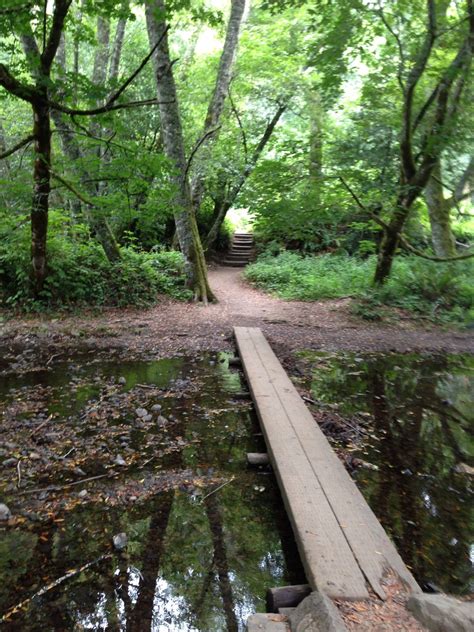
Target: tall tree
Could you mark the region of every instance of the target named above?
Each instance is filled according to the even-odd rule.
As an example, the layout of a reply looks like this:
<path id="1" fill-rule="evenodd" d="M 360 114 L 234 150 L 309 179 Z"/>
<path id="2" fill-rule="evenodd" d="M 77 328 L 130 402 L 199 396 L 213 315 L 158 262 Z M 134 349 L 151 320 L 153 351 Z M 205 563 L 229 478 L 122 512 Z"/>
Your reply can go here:
<path id="1" fill-rule="evenodd" d="M 390 274 L 393 260 L 401 238 L 404 227 L 414 203 L 422 194 L 449 138 L 449 126 L 457 115 L 459 102 L 463 91 L 474 51 L 474 13 L 472 0 L 466 0 L 466 10 L 459 28 L 465 28 L 465 33 L 452 59 L 438 75 L 437 80 L 428 97 L 416 111 L 416 91 L 421 79 L 429 75 L 430 70 L 428 63 L 441 34 L 438 23 L 436 0 L 426 0 L 426 25 L 423 40 L 405 80 L 400 70 L 399 81 L 403 91 L 402 124 L 400 139 L 400 179 L 395 207 L 388 222 L 383 225 L 384 235 L 380 247 L 374 280 L 379 284 L 383 283 Z M 407 57 L 400 39 L 386 20 L 389 29 L 394 35 L 400 48 L 401 62 Z M 416 131 L 421 132 L 421 137 L 415 141 Z"/>
<path id="2" fill-rule="evenodd" d="M 183 132 L 177 94 L 169 48 L 167 32 L 166 7 L 164 0 L 149 0 L 146 5 L 146 16 L 148 33 L 151 47 L 155 52 L 153 58 L 160 113 L 161 131 L 165 154 L 172 164 L 174 169 L 173 182 L 176 190 L 174 202 L 174 216 L 178 241 L 185 260 L 185 268 L 188 287 L 193 290 L 195 299 L 206 303 L 214 298 L 207 279 L 207 267 L 195 215 L 193 211 L 188 175 L 189 163 L 186 158 Z"/>
<path id="3" fill-rule="evenodd" d="M 48 222 L 49 198 L 51 186 L 51 129 L 49 97 L 49 89 L 52 65 L 59 46 L 65 19 L 72 0 L 55 0 L 51 26 L 49 34 L 43 33 L 43 49 L 34 63 L 34 85 L 21 83 L 4 64 L 0 64 L 0 85 L 13 95 L 31 104 L 34 122 L 32 134 L 34 138 L 34 150 L 35 156 L 33 174 L 34 185 L 31 212 L 31 255 L 34 291 L 37 296 L 42 291 L 47 273 L 46 245 Z M 28 54 L 35 55 L 35 51 L 30 49 Z M 27 31 L 26 38 L 30 37 Z M 46 16 L 46 4 L 44 10 Z"/>

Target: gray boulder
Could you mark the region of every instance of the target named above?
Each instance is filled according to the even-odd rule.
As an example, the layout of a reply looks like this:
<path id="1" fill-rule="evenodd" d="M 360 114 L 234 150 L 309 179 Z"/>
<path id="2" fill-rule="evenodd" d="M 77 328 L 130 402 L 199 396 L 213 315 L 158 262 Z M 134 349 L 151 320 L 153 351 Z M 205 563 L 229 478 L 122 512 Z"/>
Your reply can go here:
<path id="1" fill-rule="evenodd" d="M 408 608 L 418 620 L 432 632 L 471 632 L 474 628 L 474 603 L 470 602 L 463 602 L 443 594 L 418 594 L 410 597 L 408 604 Z"/>

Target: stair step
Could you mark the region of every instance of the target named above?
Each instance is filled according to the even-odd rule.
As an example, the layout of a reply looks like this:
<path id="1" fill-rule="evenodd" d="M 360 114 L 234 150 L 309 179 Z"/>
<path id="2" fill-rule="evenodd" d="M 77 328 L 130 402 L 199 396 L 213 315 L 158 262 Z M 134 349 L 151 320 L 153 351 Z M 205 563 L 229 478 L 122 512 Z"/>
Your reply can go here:
<path id="1" fill-rule="evenodd" d="M 250 257 L 246 255 L 241 253 L 237 253 L 229 252 L 227 255 L 228 258 L 235 259 L 248 260 Z"/>

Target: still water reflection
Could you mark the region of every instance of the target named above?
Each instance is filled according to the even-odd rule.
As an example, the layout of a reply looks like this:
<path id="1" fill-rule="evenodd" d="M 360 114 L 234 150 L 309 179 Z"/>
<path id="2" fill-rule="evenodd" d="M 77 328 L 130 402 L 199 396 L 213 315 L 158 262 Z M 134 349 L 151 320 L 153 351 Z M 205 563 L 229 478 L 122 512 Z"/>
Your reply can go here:
<path id="1" fill-rule="evenodd" d="M 5 377 L 0 395 L 6 405 L 11 397 L 26 397 L 36 383 L 48 388 L 48 411 L 62 415 L 63 423 L 80 424 L 83 405 L 99 395 L 101 385 L 113 376 L 125 376 L 128 390 L 138 384 L 179 385 L 162 400 L 164 411 L 180 420 L 171 431 L 182 440 L 183 448 L 165 463 L 151 463 L 149 469 L 189 472 L 190 479 L 206 473 L 231 481 L 220 489 L 186 485 L 186 480 L 147 500 L 114 507 L 103 503 L 78 503 L 55 522 L 37 523 L 26 520 L 24 524 L 0 529 L 0 615 L 52 581 L 110 551 L 112 535 L 123 532 L 128 535 L 128 547 L 90 567 L 25 605 L 0 626 L 4 630 L 90 630 L 238 632 L 251 612 L 264 610 L 265 587 L 305 581 L 273 475 L 246 470 L 245 453 L 263 449 L 253 411 L 232 397 L 245 388 L 238 373 L 229 369 L 226 355 L 193 359 L 178 358 L 148 363 L 71 365 L 37 375 Z M 12 494 L 5 499 L 14 511 L 20 511 L 19 501 Z"/>
<path id="2" fill-rule="evenodd" d="M 352 426 L 363 428 L 361 433 L 350 433 L 350 448 L 354 457 L 379 468 L 355 467 L 354 477 L 373 510 L 394 539 L 401 556 L 425 589 L 437 587 L 447 592 L 464 595 L 474 591 L 473 570 L 474 533 L 472 485 L 473 466 L 474 376 L 474 358 L 470 356 L 428 356 L 391 354 L 387 355 L 318 354 L 307 356 L 313 366 L 312 393 L 329 416 L 334 413 L 349 421 Z"/>

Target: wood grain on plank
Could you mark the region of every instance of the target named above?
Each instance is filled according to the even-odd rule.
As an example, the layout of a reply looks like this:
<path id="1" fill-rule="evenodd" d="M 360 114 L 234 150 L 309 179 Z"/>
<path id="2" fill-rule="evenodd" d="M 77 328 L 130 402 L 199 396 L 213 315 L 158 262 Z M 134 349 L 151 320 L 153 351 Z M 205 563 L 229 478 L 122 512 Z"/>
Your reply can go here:
<path id="1" fill-rule="evenodd" d="M 284 468 L 285 464 L 279 464 L 271 448 L 271 441 L 277 431 L 272 420 L 277 415 L 287 420 L 285 430 L 287 436 L 294 435 L 290 445 L 298 445 L 298 464 L 306 461 L 305 476 L 310 472 L 326 501 L 325 514 L 330 509 L 336 521 L 338 530 L 346 542 L 361 572 L 368 580 L 372 588 L 381 598 L 386 597 L 381 583 L 385 570 L 392 569 L 414 591 L 420 590 L 415 580 L 403 562 L 396 549 L 314 420 L 260 330 L 255 328 L 235 328 L 236 338 L 257 409 L 270 398 L 274 401 L 272 416 L 266 414 L 262 424 L 278 478 L 282 479 L 280 468 Z M 332 524 L 326 515 L 322 523 L 328 528 Z M 292 517 L 292 523 L 298 523 L 297 515 Z M 266 403 L 263 408 L 269 409 Z M 291 507 L 288 508 L 291 517 Z"/>
<path id="2" fill-rule="evenodd" d="M 269 452 L 295 534 L 308 580 L 313 587 L 331 596 L 349 599 L 363 599 L 368 597 L 365 580 L 317 478 L 292 427 L 288 414 L 275 395 L 275 391 L 248 330 L 239 328 L 237 340 L 244 367 L 268 446 Z"/>

